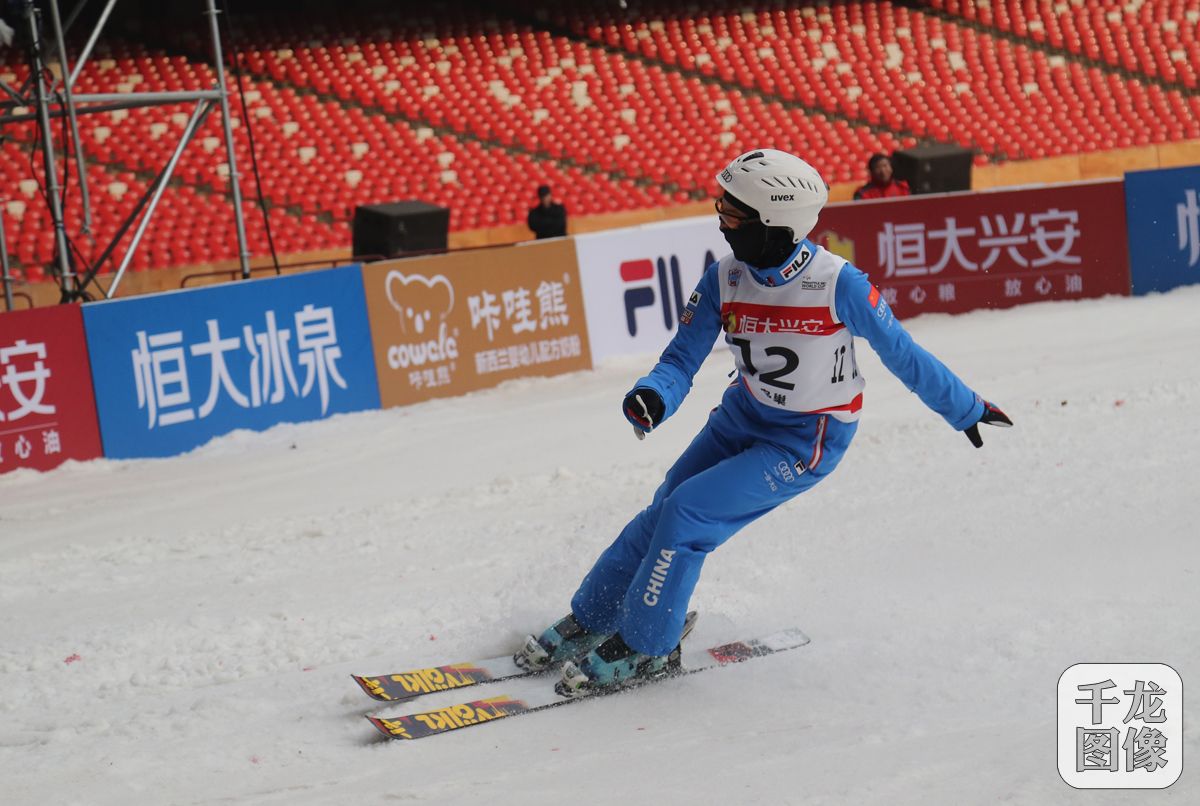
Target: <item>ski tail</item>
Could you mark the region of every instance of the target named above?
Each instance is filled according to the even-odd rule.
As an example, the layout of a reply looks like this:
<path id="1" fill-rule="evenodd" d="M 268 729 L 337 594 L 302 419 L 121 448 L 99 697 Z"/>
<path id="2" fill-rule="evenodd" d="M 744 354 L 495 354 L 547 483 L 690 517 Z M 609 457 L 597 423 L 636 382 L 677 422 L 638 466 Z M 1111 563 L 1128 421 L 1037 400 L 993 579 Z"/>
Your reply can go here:
<path id="1" fill-rule="evenodd" d="M 532 710 L 548 707 L 546 704 L 533 704 L 506 696 L 500 696 L 451 706 L 426 712 L 389 718 L 368 716 L 368 720 L 385 736 L 392 739 L 413 740 L 448 732 L 494 720 L 526 713 Z"/>
<path id="2" fill-rule="evenodd" d="M 506 656 L 472 663 L 461 663 L 372 677 L 368 676 L 351 675 L 367 695 L 379 701 L 393 703 L 403 702 L 431 693 L 450 690 L 522 676 L 526 673 L 511 663 L 511 658 Z"/>

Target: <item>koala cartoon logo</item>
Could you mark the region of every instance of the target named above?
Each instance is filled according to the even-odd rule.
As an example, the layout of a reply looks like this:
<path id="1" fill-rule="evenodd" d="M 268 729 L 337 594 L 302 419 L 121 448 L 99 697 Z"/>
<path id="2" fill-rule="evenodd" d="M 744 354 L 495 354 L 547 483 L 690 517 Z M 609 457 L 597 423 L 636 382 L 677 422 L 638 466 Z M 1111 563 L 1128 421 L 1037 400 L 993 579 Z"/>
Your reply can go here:
<path id="1" fill-rule="evenodd" d="M 441 275 L 430 278 L 418 274 L 407 275 L 393 269 L 386 277 L 386 292 L 389 302 L 399 315 L 402 330 L 411 341 L 390 346 L 388 350 L 388 363 L 395 370 L 454 360 L 458 357 L 456 332 L 449 333 L 446 320 L 454 306 L 454 290 L 447 278 Z M 435 313 L 439 320 L 435 328 L 430 325 Z"/>
<path id="2" fill-rule="evenodd" d="M 402 329 L 407 333 L 410 322 L 418 336 L 423 334 L 436 309 L 441 321 L 451 312 L 454 302 L 454 290 L 445 276 L 437 275 L 431 279 L 418 274 L 406 275 L 392 269 L 386 277 L 386 291 L 389 302 L 400 315 Z"/>

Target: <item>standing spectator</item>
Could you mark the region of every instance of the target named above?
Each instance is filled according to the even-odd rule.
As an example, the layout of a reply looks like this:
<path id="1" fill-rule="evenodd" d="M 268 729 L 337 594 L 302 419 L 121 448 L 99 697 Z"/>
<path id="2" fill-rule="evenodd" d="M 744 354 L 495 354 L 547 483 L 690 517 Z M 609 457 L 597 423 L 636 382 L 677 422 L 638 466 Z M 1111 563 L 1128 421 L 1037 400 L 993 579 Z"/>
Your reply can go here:
<path id="1" fill-rule="evenodd" d="M 527 225 L 534 232 L 537 239 L 565 236 L 567 227 L 566 222 L 567 211 L 563 205 L 554 201 L 550 187 L 546 184 L 538 187 L 537 192 L 539 199 L 538 205 L 530 209 L 527 218 Z"/>
<path id="2" fill-rule="evenodd" d="M 910 195 L 911 191 L 906 181 L 895 179 L 890 158 L 882 153 L 875 153 L 869 158 L 868 165 L 870 181 L 856 190 L 853 197 L 856 200 L 864 200 L 906 196 Z"/>

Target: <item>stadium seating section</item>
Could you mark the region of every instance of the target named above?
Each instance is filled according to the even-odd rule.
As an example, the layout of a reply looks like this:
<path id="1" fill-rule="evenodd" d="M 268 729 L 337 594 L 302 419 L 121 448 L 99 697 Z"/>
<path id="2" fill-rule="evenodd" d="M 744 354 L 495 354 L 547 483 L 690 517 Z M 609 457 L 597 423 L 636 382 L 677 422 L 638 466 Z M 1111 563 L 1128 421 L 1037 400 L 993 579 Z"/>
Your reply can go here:
<path id="1" fill-rule="evenodd" d="M 347 247 L 355 205 L 412 198 L 448 205 L 454 231 L 521 223 L 538 184 L 550 183 L 574 216 L 659 207 L 708 197 L 715 169 L 741 150 L 767 143 L 805 155 L 831 183 L 861 179 L 866 155 L 927 142 L 956 142 L 975 149 L 977 163 L 1078 153 L 1199 137 L 1200 0 L 1098 4 L 1069 0 L 936 0 L 932 2 L 712 3 L 703 8 L 662 0 L 624 11 L 610 0 L 557 4 L 517 0 L 486 16 L 453 6 L 415 19 L 400 12 L 360 19 L 239 18 L 238 42 L 245 104 L 276 249 L 282 254 Z M 187 104 L 82 116 L 80 123 L 95 218 L 91 235 L 82 235 L 78 183 L 68 180 L 68 236 L 83 261 L 95 259 L 169 158 L 193 109 Z M 131 268 L 200 264 L 237 257 L 219 112 L 213 113 L 184 153 Z M 105 37 L 77 83 L 77 92 L 203 89 L 215 83 L 203 39 L 186 34 L 147 44 Z M 36 127 L 28 123 L 9 126 L 3 143 L 4 221 L 10 253 L 27 279 L 42 279 L 54 250 Z M 236 154 L 252 254 L 268 252 L 246 125 L 235 120 Z M 28 69 L 9 55 L 0 73 L 13 84 L 24 80 Z"/>

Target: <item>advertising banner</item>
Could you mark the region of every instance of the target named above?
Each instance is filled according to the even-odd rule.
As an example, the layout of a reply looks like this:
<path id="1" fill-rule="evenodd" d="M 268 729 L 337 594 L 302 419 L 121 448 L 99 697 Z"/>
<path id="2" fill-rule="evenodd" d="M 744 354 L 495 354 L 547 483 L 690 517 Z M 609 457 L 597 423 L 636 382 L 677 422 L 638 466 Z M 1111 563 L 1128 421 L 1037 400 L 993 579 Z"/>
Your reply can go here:
<path id="1" fill-rule="evenodd" d="M 1125 207 L 1120 180 L 994 192 L 955 194 L 831 205 L 822 212 L 811 238 L 864 270 L 901 317 L 931 312 L 957 313 L 980 308 L 1002 308 L 1035 301 L 1129 294 L 1129 262 L 1124 223 Z"/>
<path id="2" fill-rule="evenodd" d="M 573 241 L 558 240 L 369 264 L 363 271 L 382 405 L 389 407 L 460 394 L 497 385 L 502 381 L 529 376 L 546 376 L 592 368 Z"/>
<path id="3" fill-rule="evenodd" d="M 721 233 L 715 215 L 576 236 L 593 362 L 598 362 L 611 356 L 633 354 L 657 354 L 665 347 L 676 330 L 678 315 L 707 266 L 730 250 Z"/>
<path id="4" fill-rule="evenodd" d="M 22 468 L 50 469 L 69 459 L 90 459 L 102 455 L 86 345 L 80 308 L 74 304 L 0 313 L 0 473 Z"/>
<path id="5" fill-rule="evenodd" d="M 264 430 L 279 423 L 318 419 L 341 413 L 377 408 L 379 401 L 360 265 L 84 305 L 83 313 L 105 455 L 112 458 L 157 457 L 180 454 L 234 429 Z"/>
<path id="6" fill-rule="evenodd" d="M 1140 295 L 1155 291 L 1165 291 L 1181 285 L 1200 283 L 1200 166 L 1128 173 L 1125 177 L 1125 195 L 1129 243 L 1132 247 L 1130 255 L 1133 293 Z"/>

